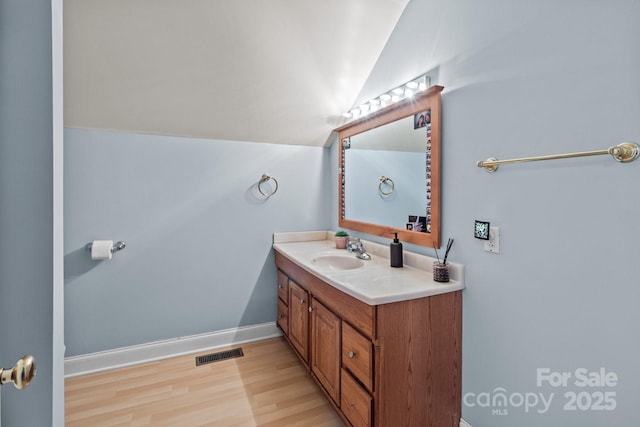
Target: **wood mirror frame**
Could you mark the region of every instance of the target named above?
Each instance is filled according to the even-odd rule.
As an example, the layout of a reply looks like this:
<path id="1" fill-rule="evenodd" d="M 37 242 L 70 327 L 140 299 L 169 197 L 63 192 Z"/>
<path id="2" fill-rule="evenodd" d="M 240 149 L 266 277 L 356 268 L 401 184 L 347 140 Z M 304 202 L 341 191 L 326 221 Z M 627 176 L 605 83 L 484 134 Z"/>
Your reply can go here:
<path id="1" fill-rule="evenodd" d="M 338 133 L 339 153 L 339 213 L 339 227 L 359 231 L 373 235 L 392 238 L 391 233 L 398 233 L 398 238 L 404 242 L 425 246 L 439 248 L 440 244 L 441 224 L 440 212 L 441 208 L 441 96 L 442 86 L 432 86 L 426 90 L 406 99 L 335 129 Z M 344 140 L 366 131 L 418 113 L 429 109 L 431 110 L 431 199 L 431 232 L 420 232 L 384 225 L 364 222 L 345 218 L 345 147 Z M 427 197 L 425 192 L 425 210 Z M 427 180 L 425 168 L 425 182 Z"/>

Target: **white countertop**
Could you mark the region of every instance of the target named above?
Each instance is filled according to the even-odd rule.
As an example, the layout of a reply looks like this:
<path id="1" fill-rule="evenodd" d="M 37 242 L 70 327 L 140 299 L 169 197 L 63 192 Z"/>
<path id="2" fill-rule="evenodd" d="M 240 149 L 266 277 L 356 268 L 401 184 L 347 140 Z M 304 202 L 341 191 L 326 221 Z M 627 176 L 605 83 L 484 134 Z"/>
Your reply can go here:
<path id="1" fill-rule="evenodd" d="M 322 255 L 338 255 L 355 257 L 355 253 L 348 253 L 345 249 L 335 249 L 334 232 L 318 231 L 314 232 L 284 233 L 274 233 L 274 249 L 300 267 L 338 289 L 370 305 L 377 305 L 426 297 L 464 289 L 463 265 L 448 262 L 450 281 L 445 283 L 433 281 L 432 265 L 437 259 L 405 251 L 403 255 L 405 267 L 392 269 L 389 264 L 389 250 L 388 246 L 362 240 L 365 249 L 372 257 L 362 267 L 350 270 L 334 270 L 329 267 L 322 267 L 313 263 L 313 259 Z"/>

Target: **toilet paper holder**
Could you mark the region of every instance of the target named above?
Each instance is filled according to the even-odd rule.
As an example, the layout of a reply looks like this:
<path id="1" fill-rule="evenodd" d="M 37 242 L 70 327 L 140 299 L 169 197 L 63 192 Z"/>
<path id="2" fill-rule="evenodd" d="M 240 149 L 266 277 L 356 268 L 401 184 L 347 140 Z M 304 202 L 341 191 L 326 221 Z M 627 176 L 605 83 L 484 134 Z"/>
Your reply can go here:
<path id="1" fill-rule="evenodd" d="M 118 251 L 123 250 L 126 246 L 125 242 L 123 241 L 116 241 L 111 249 L 111 253 L 114 253 Z M 85 245 L 85 250 L 91 251 L 93 243 L 91 242 Z"/>

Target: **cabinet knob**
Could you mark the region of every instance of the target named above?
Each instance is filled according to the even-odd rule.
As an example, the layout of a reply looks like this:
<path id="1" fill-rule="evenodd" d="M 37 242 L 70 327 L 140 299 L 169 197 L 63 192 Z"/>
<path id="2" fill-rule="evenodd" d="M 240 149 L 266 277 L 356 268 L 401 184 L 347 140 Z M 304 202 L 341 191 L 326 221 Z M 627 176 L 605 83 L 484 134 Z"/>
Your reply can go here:
<path id="1" fill-rule="evenodd" d="M 310 306 L 308 309 L 309 312 L 312 312 L 313 310 L 312 306 L 311 308 Z"/>
<path id="2" fill-rule="evenodd" d="M 280 289 L 284 288 L 283 287 L 283 286 L 279 284 L 278 287 Z"/>
<path id="3" fill-rule="evenodd" d="M 303 299 L 301 299 L 300 302 L 300 304 L 305 304 L 305 300 Z"/>
<path id="4" fill-rule="evenodd" d="M 349 351 L 348 356 L 349 358 L 353 359 L 355 357 L 356 353 L 353 351 Z"/>

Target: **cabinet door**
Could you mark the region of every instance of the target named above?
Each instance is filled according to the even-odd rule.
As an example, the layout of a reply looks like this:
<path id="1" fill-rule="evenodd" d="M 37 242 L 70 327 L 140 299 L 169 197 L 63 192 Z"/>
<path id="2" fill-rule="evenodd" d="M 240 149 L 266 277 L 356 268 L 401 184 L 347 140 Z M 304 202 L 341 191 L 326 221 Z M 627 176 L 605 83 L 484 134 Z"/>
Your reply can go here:
<path id="1" fill-rule="evenodd" d="M 304 361 L 308 361 L 309 335 L 309 300 L 307 291 L 291 280 L 289 282 L 289 291 L 290 295 L 289 302 L 289 339 Z"/>
<path id="2" fill-rule="evenodd" d="M 339 405 L 340 399 L 340 356 L 341 320 L 318 301 L 314 299 L 312 300 L 311 321 L 311 349 L 312 353 L 311 360 L 311 367 L 312 371 L 334 401 Z"/>
<path id="3" fill-rule="evenodd" d="M 278 270 L 277 278 L 278 286 L 278 296 L 280 300 L 282 300 L 285 305 L 288 305 L 288 289 L 289 287 L 288 282 L 288 278 L 282 271 Z"/>

